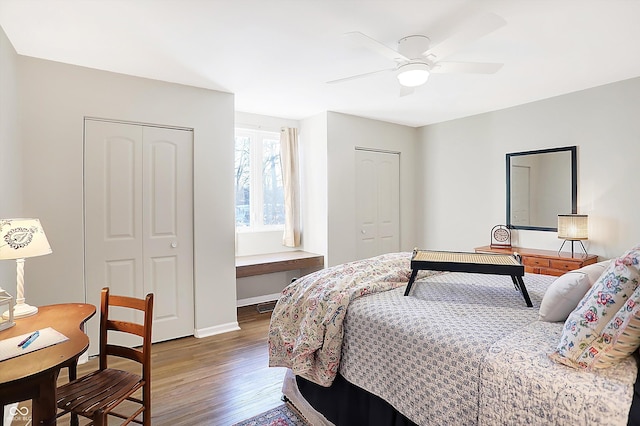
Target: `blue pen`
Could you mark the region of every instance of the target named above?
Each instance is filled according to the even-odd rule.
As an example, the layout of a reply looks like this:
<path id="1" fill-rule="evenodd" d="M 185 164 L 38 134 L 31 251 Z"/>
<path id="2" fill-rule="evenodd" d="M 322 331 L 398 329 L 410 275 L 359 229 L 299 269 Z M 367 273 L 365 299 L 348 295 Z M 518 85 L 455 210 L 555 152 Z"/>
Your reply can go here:
<path id="1" fill-rule="evenodd" d="M 34 332 L 22 340 L 17 346 L 20 347 L 25 344 L 28 340 L 36 334 L 36 332 Z"/>
<path id="2" fill-rule="evenodd" d="M 39 335 L 39 331 L 37 331 L 31 335 L 21 347 L 22 349 L 26 349 L 31 343 L 37 339 Z"/>

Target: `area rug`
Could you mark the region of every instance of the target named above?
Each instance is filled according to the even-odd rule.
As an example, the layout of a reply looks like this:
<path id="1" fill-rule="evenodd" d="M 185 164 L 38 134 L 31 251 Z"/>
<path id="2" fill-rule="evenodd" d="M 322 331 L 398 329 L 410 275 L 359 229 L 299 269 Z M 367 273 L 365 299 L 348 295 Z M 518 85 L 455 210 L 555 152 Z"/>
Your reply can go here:
<path id="1" fill-rule="evenodd" d="M 289 405 L 285 403 L 275 408 L 236 424 L 233 426 L 311 426 L 302 417 L 299 413 Z"/>

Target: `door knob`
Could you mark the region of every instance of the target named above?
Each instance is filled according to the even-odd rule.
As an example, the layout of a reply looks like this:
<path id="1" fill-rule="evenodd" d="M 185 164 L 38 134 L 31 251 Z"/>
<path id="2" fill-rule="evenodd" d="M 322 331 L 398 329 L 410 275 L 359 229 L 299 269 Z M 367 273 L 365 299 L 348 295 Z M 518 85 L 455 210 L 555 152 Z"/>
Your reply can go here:
<path id="1" fill-rule="evenodd" d="M 175 242 L 171 242 L 170 246 L 172 247 L 170 248 L 176 248 L 177 246 L 177 242 L 173 241 Z"/>
<path id="2" fill-rule="evenodd" d="M 362 229 L 364 230 L 361 230 L 361 232 L 362 234 L 366 234 L 366 230 Z"/>

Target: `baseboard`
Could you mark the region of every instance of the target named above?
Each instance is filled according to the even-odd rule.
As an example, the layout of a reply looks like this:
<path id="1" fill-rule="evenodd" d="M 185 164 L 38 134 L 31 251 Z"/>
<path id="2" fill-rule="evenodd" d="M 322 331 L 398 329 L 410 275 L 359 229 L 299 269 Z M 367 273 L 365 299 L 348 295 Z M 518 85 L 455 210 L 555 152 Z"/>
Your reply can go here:
<path id="1" fill-rule="evenodd" d="M 242 299 L 237 300 L 237 307 L 240 307 L 252 305 L 256 305 L 261 303 L 274 301 L 279 299 L 282 293 L 275 293 L 273 294 L 260 296 Z"/>
<path id="2" fill-rule="evenodd" d="M 200 329 L 196 329 L 193 335 L 197 338 L 202 338 L 233 331 L 241 330 L 237 321 L 217 326 Z M 281 293 L 276 293 L 272 294 L 237 300 L 237 307 L 240 307 L 252 305 L 257 305 L 261 303 L 275 301 L 280 298 Z"/>
<path id="3" fill-rule="evenodd" d="M 201 338 L 213 336 L 219 334 L 240 330 L 239 324 L 236 320 L 235 322 L 229 322 L 231 323 L 222 324 L 217 326 L 200 329 L 196 329 L 194 332 L 194 337 Z"/>

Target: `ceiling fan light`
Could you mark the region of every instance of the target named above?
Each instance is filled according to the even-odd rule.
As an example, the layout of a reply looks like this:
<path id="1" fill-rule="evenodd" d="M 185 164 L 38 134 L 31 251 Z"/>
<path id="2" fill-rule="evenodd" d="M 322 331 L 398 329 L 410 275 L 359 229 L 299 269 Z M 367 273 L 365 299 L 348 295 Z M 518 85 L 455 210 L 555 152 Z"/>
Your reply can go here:
<path id="1" fill-rule="evenodd" d="M 402 86 L 409 87 L 415 87 L 425 84 L 429 76 L 429 72 L 425 64 L 418 63 L 416 64 L 408 64 L 401 67 L 397 75 L 399 82 Z"/>

